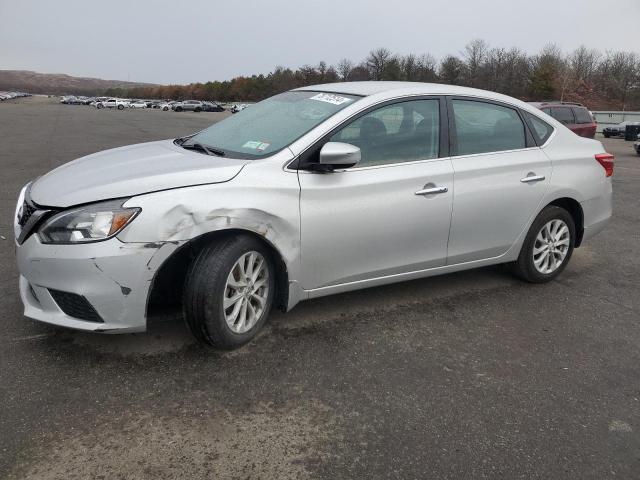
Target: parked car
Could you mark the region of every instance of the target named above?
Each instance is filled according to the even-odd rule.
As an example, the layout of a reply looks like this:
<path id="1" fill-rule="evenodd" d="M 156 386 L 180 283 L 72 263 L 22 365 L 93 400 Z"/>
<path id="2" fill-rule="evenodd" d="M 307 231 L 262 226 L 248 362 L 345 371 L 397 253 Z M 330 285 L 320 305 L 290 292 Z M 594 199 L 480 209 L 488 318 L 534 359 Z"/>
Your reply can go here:
<path id="1" fill-rule="evenodd" d="M 73 105 L 77 105 L 82 103 L 82 100 L 81 100 L 75 96 L 63 96 L 60 101 L 60 103 L 65 104 Z"/>
<path id="2" fill-rule="evenodd" d="M 202 110 L 208 112 L 220 112 L 225 111 L 224 107 L 221 105 L 217 103 L 204 101 L 203 103 L 202 101 Z"/>
<path id="3" fill-rule="evenodd" d="M 159 108 L 163 111 L 168 111 L 172 110 L 172 106 L 177 103 L 181 103 L 177 101 L 168 101 L 170 102 L 165 102 L 159 105 L 158 109 Z"/>
<path id="4" fill-rule="evenodd" d="M 96 107 L 99 109 L 104 108 L 116 108 L 119 110 L 129 107 L 129 102 L 126 100 L 113 98 L 109 98 L 109 99 L 96 103 Z"/>
<path id="5" fill-rule="evenodd" d="M 237 113 L 247 108 L 249 106 L 246 104 L 235 104 L 230 108 L 231 113 Z"/>
<path id="6" fill-rule="evenodd" d="M 129 105 L 130 108 L 147 108 L 147 102 L 142 100 L 137 100 L 139 101 L 131 102 Z"/>
<path id="7" fill-rule="evenodd" d="M 184 100 L 186 101 L 178 102 L 174 103 L 171 108 L 177 112 L 185 111 L 189 111 L 200 112 L 204 110 L 203 102 L 196 100 Z"/>
<path id="8" fill-rule="evenodd" d="M 539 283 L 554 279 L 565 269 L 574 249 L 603 229 L 611 217 L 613 160 L 599 141 L 578 137 L 559 122 L 526 103 L 504 95 L 462 87 L 406 82 L 353 82 L 304 87 L 263 100 L 239 116 L 231 116 L 191 136 L 118 148 L 90 155 L 45 174 L 23 188 L 18 199 L 14 224 L 21 296 L 27 317 L 66 327 L 112 333 L 145 330 L 147 310 L 172 297 L 182 302 L 186 324 L 198 339 L 220 348 L 235 348 L 251 340 L 263 326 L 272 307 L 289 310 L 302 300 L 363 288 L 506 262 L 525 281 Z"/>
<path id="9" fill-rule="evenodd" d="M 583 105 L 579 103 L 567 102 L 529 102 L 533 105 L 554 118 L 578 135 L 587 138 L 594 138 L 597 127 L 597 123 L 591 112 Z"/>
<path id="10" fill-rule="evenodd" d="M 626 125 L 640 125 L 640 122 L 633 122 L 625 121 L 615 125 L 608 126 L 603 128 L 602 132 L 605 138 L 616 137 L 624 137 L 626 132 Z"/>

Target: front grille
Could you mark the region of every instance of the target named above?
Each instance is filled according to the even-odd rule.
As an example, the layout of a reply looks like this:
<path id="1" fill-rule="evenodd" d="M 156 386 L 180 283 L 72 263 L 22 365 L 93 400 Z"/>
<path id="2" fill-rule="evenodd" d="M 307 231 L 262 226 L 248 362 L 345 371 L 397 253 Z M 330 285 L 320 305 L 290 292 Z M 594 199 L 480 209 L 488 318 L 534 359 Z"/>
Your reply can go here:
<path id="1" fill-rule="evenodd" d="M 25 200 L 23 204 L 19 214 L 18 223 L 20 227 L 24 227 L 35 211 L 37 210 L 36 207 L 30 204 Z"/>
<path id="2" fill-rule="evenodd" d="M 103 320 L 94 308 L 84 296 L 72 293 L 51 289 L 49 289 L 49 292 L 58 306 L 67 315 L 82 320 L 91 322 L 104 323 Z"/>
<path id="3" fill-rule="evenodd" d="M 18 244 L 21 244 L 37 229 L 39 225 L 51 212 L 51 210 L 40 208 L 31 201 L 30 196 L 30 186 L 25 193 L 24 200 L 18 212 L 16 220 L 20 232 L 16 232 Z"/>

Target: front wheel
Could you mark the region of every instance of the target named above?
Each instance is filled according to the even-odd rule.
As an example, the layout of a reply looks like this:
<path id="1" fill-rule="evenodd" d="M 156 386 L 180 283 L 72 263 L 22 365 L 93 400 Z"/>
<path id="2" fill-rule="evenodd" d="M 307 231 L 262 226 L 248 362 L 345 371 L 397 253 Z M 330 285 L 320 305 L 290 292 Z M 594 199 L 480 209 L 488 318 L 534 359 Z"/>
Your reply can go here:
<path id="1" fill-rule="evenodd" d="M 118 105 L 117 108 L 119 110 L 123 110 L 124 108 L 124 106 L 122 105 Z"/>
<path id="2" fill-rule="evenodd" d="M 225 349 L 237 348 L 253 339 L 267 319 L 273 301 L 275 286 L 275 269 L 269 250 L 258 240 L 248 236 L 238 236 L 207 245 L 199 254 L 190 267 L 185 287 L 184 302 L 184 317 L 189 328 L 197 339 L 218 348 Z"/>
<path id="3" fill-rule="evenodd" d="M 572 217 L 566 210 L 558 206 L 550 205 L 545 208 L 533 222 L 523 244 L 518 260 L 513 265 L 514 273 L 525 280 L 534 283 L 543 283 L 552 280 L 562 272 L 570 260 L 575 244 L 575 225 Z"/>

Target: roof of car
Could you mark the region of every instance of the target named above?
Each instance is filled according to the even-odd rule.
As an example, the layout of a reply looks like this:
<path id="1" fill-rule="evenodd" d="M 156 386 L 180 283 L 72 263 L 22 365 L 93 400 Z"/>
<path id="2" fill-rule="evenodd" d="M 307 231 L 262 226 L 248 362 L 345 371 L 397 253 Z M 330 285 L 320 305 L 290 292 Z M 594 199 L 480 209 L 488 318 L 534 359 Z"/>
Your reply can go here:
<path id="1" fill-rule="evenodd" d="M 538 108 L 547 107 L 561 106 L 565 106 L 584 107 L 584 105 L 580 103 L 576 102 L 554 101 L 544 101 L 540 102 L 527 102 L 530 104 Z"/>
<path id="2" fill-rule="evenodd" d="M 503 95 L 493 92 L 466 87 L 445 84 L 395 81 L 362 81 L 360 82 L 346 82 L 322 84 L 307 86 L 296 89 L 302 91 L 306 90 L 367 96 L 381 93 L 394 92 L 400 93 L 427 94 L 468 95 L 480 95 L 486 97 L 504 97 Z"/>

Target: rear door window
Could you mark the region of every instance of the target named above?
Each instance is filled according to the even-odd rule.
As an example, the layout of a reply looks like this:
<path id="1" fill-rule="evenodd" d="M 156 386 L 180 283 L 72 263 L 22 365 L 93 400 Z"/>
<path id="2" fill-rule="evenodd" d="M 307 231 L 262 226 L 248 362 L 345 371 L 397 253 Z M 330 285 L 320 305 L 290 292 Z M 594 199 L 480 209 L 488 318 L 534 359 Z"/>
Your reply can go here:
<path id="1" fill-rule="evenodd" d="M 586 108 L 582 107 L 573 107 L 573 111 L 576 119 L 576 123 L 581 124 L 589 124 L 593 122 L 592 118 L 589 112 Z"/>
<path id="2" fill-rule="evenodd" d="M 571 107 L 554 107 L 551 111 L 552 116 L 561 123 L 566 124 L 574 124 L 575 122 L 574 116 Z"/>
<path id="3" fill-rule="evenodd" d="M 517 111 L 508 107 L 480 101 L 462 100 L 452 100 L 455 122 L 457 145 L 457 155 L 466 155 L 490 152 L 495 152 L 526 148 L 526 142 L 525 127 Z"/>

